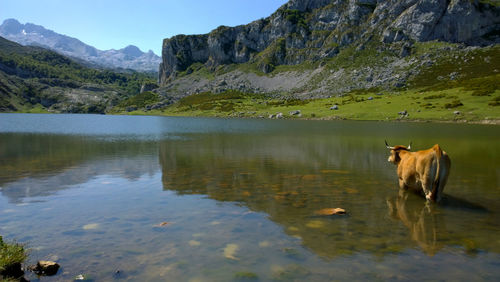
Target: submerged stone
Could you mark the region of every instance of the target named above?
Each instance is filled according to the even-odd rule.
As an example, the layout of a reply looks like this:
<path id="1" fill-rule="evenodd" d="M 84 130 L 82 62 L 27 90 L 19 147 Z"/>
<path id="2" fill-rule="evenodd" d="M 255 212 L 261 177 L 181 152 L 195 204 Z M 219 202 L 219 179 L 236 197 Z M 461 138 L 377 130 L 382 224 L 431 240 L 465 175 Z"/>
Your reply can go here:
<path id="1" fill-rule="evenodd" d="M 225 248 L 224 249 L 224 256 L 229 259 L 236 260 L 240 260 L 236 257 L 235 256 L 236 252 L 239 250 L 239 246 L 236 244 L 227 244 Z"/>
<path id="2" fill-rule="evenodd" d="M 342 215 L 346 214 L 346 210 L 341 208 L 327 208 L 323 209 L 315 211 L 315 214 L 318 215 L 322 215 L 326 216 L 333 215 Z"/>

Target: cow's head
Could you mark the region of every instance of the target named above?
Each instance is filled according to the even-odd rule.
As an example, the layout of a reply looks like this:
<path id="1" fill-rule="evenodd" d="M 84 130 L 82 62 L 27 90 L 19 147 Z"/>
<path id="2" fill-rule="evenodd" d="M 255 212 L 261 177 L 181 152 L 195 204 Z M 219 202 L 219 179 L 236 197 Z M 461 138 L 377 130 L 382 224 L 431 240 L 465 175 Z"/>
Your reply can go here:
<path id="1" fill-rule="evenodd" d="M 403 151 L 410 151 L 411 147 L 411 143 L 410 141 L 410 145 L 407 147 L 401 145 L 393 146 L 393 147 L 388 145 L 387 141 L 385 141 L 386 147 L 386 148 L 390 149 L 390 157 L 389 155 L 388 161 L 392 163 L 397 165 L 401 160 L 400 156 L 400 152 Z"/>

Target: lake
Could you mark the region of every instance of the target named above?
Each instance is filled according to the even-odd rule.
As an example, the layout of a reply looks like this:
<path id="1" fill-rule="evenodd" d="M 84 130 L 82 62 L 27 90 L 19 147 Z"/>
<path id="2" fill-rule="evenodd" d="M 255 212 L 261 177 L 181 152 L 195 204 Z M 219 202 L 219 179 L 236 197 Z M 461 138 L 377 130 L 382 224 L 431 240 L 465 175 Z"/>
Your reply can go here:
<path id="1" fill-rule="evenodd" d="M 69 281 L 81 273 L 96 281 L 251 281 L 412 280 L 491 281 L 500 279 L 500 127 L 483 125 L 381 122 L 263 120 L 81 115 L 0 114 L 0 234 L 6 239 L 25 243 L 31 249 L 29 263 L 39 260 L 56 260 L 62 267 L 58 274 L 42 281 Z M 392 145 L 412 143 L 413 149 L 425 149 L 437 143 L 449 154 L 452 164 L 443 204 L 428 204 L 418 195 L 399 191 L 395 166 L 387 162 L 388 152 L 384 143 L 385 138 Z M 318 210 L 338 207 L 346 209 L 347 215 L 325 216 L 316 215 Z M 26 277 L 36 280 L 29 272 Z"/>

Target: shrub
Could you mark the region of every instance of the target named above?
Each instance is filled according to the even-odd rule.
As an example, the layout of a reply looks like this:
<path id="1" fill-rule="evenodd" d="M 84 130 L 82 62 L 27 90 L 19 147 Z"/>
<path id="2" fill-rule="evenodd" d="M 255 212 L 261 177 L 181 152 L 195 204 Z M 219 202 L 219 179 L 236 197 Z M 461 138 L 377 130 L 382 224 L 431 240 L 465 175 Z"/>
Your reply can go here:
<path id="1" fill-rule="evenodd" d="M 497 97 L 488 102 L 488 105 L 492 106 L 496 106 L 500 105 L 500 96 L 497 96 Z"/>
<path id="2" fill-rule="evenodd" d="M 294 10 L 285 10 L 285 13 L 287 21 L 291 22 L 292 24 L 297 25 L 302 28 L 306 29 L 308 28 L 307 24 L 305 20 L 304 13 L 298 10 L 292 9 Z"/>
<path id="3" fill-rule="evenodd" d="M 122 107 L 126 107 L 135 106 L 139 108 L 142 108 L 148 105 L 154 104 L 160 101 L 160 97 L 155 93 L 147 91 L 142 93 L 141 93 L 134 96 L 121 102 L 120 105 Z"/>
<path id="4" fill-rule="evenodd" d="M 460 106 L 464 106 L 463 105 L 460 100 L 456 99 L 454 101 L 453 99 L 450 103 L 446 103 L 444 106 L 444 108 L 448 109 L 451 108 L 455 108 Z"/>
<path id="5" fill-rule="evenodd" d="M 439 93 L 441 94 L 435 94 L 427 96 L 426 95 L 423 99 L 425 100 L 434 99 L 444 98 L 446 95 L 443 93 Z"/>

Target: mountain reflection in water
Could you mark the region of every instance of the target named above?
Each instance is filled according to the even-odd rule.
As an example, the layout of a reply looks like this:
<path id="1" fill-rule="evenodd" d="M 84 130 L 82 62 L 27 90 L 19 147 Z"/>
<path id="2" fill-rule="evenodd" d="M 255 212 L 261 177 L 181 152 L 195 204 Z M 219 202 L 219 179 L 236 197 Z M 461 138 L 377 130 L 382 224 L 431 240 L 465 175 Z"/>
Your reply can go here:
<path id="1" fill-rule="evenodd" d="M 455 199 L 455 208 L 426 203 L 421 197 L 398 190 L 393 166 L 385 165 L 386 153 L 376 144 L 355 139 L 320 136 L 285 138 L 266 136 L 234 139 L 230 136 L 213 135 L 182 142 L 162 142 L 159 149 L 163 188 L 182 194 L 202 194 L 219 201 L 239 202 L 254 211 L 267 213 L 270 219 L 281 225 L 287 234 L 301 239 L 304 245 L 322 257 L 331 258 L 342 255 L 368 251 L 376 255 L 382 255 L 401 252 L 408 248 L 420 247 L 426 254 L 432 255 L 447 246 L 461 246 L 471 253 L 481 250 L 500 251 L 498 244 L 490 241 L 487 232 L 482 234 L 481 228 L 463 230 L 463 221 L 475 226 L 478 213 L 482 217 L 481 224 L 488 226 L 497 226 L 498 214 L 485 213 L 483 209 L 472 209 Z M 341 206 L 349 211 L 347 216 L 329 217 L 315 216 L 316 210 Z M 392 219 L 399 219 L 402 225 Z"/>
<path id="2" fill-rule="evenodd" d="M 152 174 L 159 169 L 157 158 L 157 144 L 152 142 L 128 140 L 117 142 L 111 142 L 93 137 L 83 136 L 40 134 L 0 134 L 1 145 L 0 150 L 0 181 L 1 193 L 13 203 L 22 203 L 23 199 L 27 198 L 47 196 L 75 185 L 84 183 L 100 175 L 115 175 L 132 180 L 137 179 L 144 174 Z"/>

